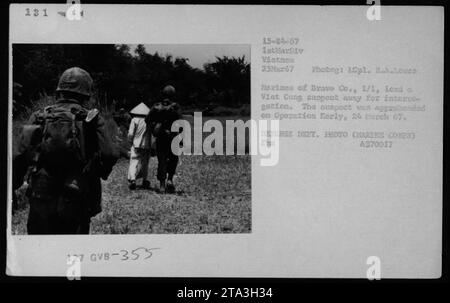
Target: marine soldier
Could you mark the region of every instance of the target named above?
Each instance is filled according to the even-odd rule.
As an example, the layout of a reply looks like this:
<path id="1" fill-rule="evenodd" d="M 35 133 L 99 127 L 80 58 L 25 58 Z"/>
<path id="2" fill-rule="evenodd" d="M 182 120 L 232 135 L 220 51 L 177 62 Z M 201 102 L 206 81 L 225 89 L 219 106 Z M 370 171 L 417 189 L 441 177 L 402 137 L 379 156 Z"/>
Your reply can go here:
<path id="1" fill-rule="evenodd" d="M 27 173 L 29 186 L 27 192 L 30 207 L 27 225 L 28 234 L 89 234 L 91 217 L 101 212 L 101 179 L 106 180 L 111 172 L 118 158 L 117 147 L 113 143 L 112 138 L 105 126 L 105 121 L 96 109 L 89 110 L 86 108 L 92 94 L 93 80 L 85 70 L 77 67 L 73 67 L 65 71 L 60 78 L 56 92 L 57 100 L 55 104 L 46 107 L 32 114 L 27 125 L 23 127 L 17 154 L 13 157 L 13 191 L 21 186 Z"/>
<path id="2" fill-rule="evenodd" d="M 153 136 L 155 137 L 156 147 L 156 153 L 158 161 L 157 178 L 160 183 L 160 191 L 172 193 L 175 191 L 173 180 L 178 161 L 178 156 L 173 153 L 171 149 L 171 142 L 177 133 L 171 131 L 171 127 L 173 122 L 181 118 L 181 113 L 179 105 L 174 101 L 176 93 L 174 86 L 168 85 L 162 91 L 162 101 L 158 102 L 153 105 L 147 118 L 147 124 L 151 126 Z"/>

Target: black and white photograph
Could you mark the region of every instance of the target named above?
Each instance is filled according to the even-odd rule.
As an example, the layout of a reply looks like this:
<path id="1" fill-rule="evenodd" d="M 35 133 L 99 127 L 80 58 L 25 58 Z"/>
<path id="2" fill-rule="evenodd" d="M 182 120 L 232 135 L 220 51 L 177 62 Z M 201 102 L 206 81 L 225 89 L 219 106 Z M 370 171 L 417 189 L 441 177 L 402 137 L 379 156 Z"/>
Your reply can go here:
<path id="1" fill-rule="evenodd" d="M 6 274 L 13 277 L 56 277 L 72 281 L 101 278 L 201 278 L 219 278 L 220 287 L 200 289 L 188 282 L 167 295 L 171 298 L 216 302 L 220 298 L 270 298 L 279 292 L 256 282 L 254 287 L 230 289 L 222 282 L 229 278 L 294 279 L 357 279 L 367 281 L 395 279 L 440 279 L 444 272 L 445 239 L 444 168 L 444 84 L 445 8 L 438 5 L 390 5 L 383 3 L 348 5 L 203 5 L 91 4 L 75 2 L 54 4 L 11 4 L 8 43 L 8 98 L 4 102 L 7 158 L 6 245 Z"/>
<path id="2" fill-rule="evenodd" d="M 171 148 L 172 141 L 182 130 L 171 132 L 172 123 L 179 119 L 190 123 L 192 136 L 209 120 L 220 121 L 225 131 L 225 120 L 241 120 L 245 122 L 250 118 L 250 45 L 216 45 L 72 44 L 13 44 L 13 51 L 13 184 L 12 233 L 20 235 L 31 234 L 113 234 L 251 233 L 251 166 L 246 135 L 247 152 L 234 155 L 195 153 L 176 155 Z M 194 123 L 194 112 L 201 116 L 203 124 Z M 211 132 L 201 132 L 202 145 Z"/>

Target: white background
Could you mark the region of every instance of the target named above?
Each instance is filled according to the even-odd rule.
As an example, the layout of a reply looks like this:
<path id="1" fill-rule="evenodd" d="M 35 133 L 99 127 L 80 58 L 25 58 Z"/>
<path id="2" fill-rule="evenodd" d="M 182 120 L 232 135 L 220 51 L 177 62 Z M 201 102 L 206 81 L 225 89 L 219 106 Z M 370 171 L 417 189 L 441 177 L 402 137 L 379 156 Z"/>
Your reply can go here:
<path id="1" fill-rule="evenodd" d="M 82 261 L 82 275 L 149 276 L 297 277 L 366 277 L 366 257 L 374 255 L 380 257 L 382 278 L 438 278 L 441 272 L 442 183 L 443 32 L 444 13 L 441 7 L 382 7 L 382 20 L 369 22 L 366 18 L 367 7 L 271 6 L 118 6 L 82 5 L 84 16 L 81 21 L 69 21 L 56 13 L 66 11 L 66 5 L 11 5 L 10 43 L 70 43 L 185 44 L 251 44 L 252 80 L 252 114 L 256 119 L 260 113 L 260 83 L 298 84 L 320 82 L 332 85 L 341 83 L 359 85 L 368 82 L 381 85 L 388 82 L 393 85 L 403 83 L 406 76 L 335 77 L 311 75 L 311 65 L 345 66 L 350 65 L 408 66 L 417 68 L 421 73 L 407 80 L 426 104 L 428 110 L 400 127 L 388 122 L 383 124 L 362 122 L 344 124 L 314 120 L 281 123 L 282 127 L 309 130 L 411 130 L 416 132 L 416 141 L 400 142 L 393 150 L 363 149 L 347 141 L 334 141 L 297 139 L 281 141 L 279 165 L 272 167 L 261 167 L 256 156 L 252 163 L 252 230 L 251 234 L 56 236 L 11 236 L 8 228 L 8 274 L 65 276 L 67 268 L 66 259 L 68 253 L 98 253 L 145 246 L 159 248 L 151 259 L 144 261 Z M 279 37 L 300 37 L 299 47 L 306 49 L 296 60 L 296 68 L 293 74 L 264 74 L 260 73 L 262 38 Z M 48 17 L 25 17 L 25 7 L 47 9 Z"/>

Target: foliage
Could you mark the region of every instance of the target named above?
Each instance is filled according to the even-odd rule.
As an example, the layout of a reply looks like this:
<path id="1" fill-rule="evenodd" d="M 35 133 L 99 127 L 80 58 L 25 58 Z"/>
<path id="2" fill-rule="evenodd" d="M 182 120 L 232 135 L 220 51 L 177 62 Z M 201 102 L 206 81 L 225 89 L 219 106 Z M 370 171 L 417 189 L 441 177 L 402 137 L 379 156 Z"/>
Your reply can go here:
<path id="1" fill-rule="evenodd" d="M 178 101 L 184 108 L 211 105 L 218 105 L 236 107 L 250 103 L 250 66 L 244 57 L 237 58 L 231 57 L 216 58 L 215 62 L 204 64 L 204 70 L 194 68 L 190 66 L 187 58 L 178 57 L 174 58 L 170 55 L 162 56 L 157 53 L 151 54 L 147 53 L 143 45 L 138 45 L 133 54 L 128 45 L 95 44 L 46 44 L 42 45 L 32 44 L 13 44 L 13 53 L 14 106 L 17 112 L 22 112 L 32 106 L 32 102 L 53 95 L 60 75 L 66 69 L 73 66 L 78 66 L 88 71 L 94 80 L 96 92 L 94 98 L 98 106 L 105 108 L 109 111 L 122 107 L 130 109 L 141 102 L 145 102 L 149 105 L 160 98 L 160 92 L 164 85 L 170 84 L 176 87 Z"/>

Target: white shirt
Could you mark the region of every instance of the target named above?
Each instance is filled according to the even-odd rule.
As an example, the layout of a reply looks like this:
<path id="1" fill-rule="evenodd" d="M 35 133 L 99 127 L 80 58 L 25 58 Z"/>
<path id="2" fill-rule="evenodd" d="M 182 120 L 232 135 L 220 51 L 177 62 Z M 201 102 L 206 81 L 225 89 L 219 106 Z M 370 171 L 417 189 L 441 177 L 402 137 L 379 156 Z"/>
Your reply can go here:
<path id="1" fill-rule="evenodd" d="M 138 148 L 142 148 L 149 149 L 150 147 L 149 137 L 147 134 L 147 129 L 144 117 L 134 117 L 131 121 L 128 133 L 128 138 L 133 141 L 133 147 Z"/>

